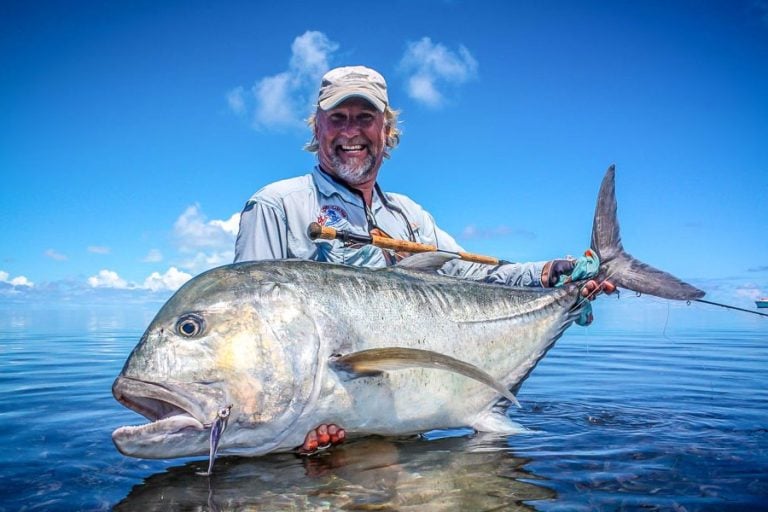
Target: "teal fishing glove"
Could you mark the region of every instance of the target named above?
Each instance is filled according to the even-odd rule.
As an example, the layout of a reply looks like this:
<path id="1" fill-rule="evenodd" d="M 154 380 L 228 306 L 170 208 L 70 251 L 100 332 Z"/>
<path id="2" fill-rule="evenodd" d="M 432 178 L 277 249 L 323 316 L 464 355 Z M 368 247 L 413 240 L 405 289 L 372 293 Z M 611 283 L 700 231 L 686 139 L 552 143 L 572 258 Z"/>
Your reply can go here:
<path id="1" fill-rule="evenodd" d="M 566 261 L 571 264 L 569 273 L 561 273 L 553 286 L 561 287 L 566 283 L 573 280 L 582 280 L 592 278 L 598 275 L 600 262 L 596 253 L 591 250 L 587 250 L 582 257 L 575 260 L 554 260 L 550 268 L 555 268 L 555 263 L 561 261 Z M 592 311 L 592 307 L 588 300 L 584 300 L 581 305 L 580 313 L 575 321 L 578 325 L 585 326 L 591 324 Z M 552 272 L 550 269 L 550 283 L 552 280 L 551 276 Z"/>
<path id="2" fill-rule="evenodd" d="M 596 253 L 589 248 L 583 256 L 575 260 L 568 260 L 571 264 L 571 270 L 567 275 L 561 273 L 553 286 L 561 286 L 566 283 L 572 281 L 577 281 L 592 278 L 597 276 L 599 271 L 600 261 Z M 553 260 L 557 262 L 562 260 Z"/>

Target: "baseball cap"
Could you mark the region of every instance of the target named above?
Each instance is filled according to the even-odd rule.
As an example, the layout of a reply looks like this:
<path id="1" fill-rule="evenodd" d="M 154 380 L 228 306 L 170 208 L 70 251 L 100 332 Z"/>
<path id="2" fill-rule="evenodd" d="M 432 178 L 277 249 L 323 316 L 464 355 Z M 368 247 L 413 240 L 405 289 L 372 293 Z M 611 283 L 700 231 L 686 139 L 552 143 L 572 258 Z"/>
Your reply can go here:
<path id="1" fill-rule="evenodd" d="M 332 109 L 347 99 L 353 97 L 359 97 L 368 101 L 378 110 L 383 112 L 388 103 L 387 86 L 383 76 L 374 70 L 363 66 L 347 66 L 332 69 L 323 76 L 319 92 L 318 103 L 322 110 Z"/>

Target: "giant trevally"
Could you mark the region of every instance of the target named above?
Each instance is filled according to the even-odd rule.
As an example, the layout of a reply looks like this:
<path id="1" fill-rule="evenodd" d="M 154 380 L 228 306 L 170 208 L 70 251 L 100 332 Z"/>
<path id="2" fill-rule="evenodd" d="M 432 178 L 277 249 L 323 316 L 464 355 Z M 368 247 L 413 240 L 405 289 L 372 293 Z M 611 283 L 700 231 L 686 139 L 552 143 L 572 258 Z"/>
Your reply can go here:
<path id="1" fill-rule="evenodd" d="M 164 458 L 219 453 L 249 455 L 291 450 L 302 444 L 306 434 L 320 424 L 338 424 L 349 434 L 400 435 L 441 428 L 469 426 L 481 431 L 513 431 L 512 422 L 495 407 L 502 395 L 514 401 L 509 391 L 517 389 L 578 314 L 584 303 L 578 280 L 553 289 L 515 288 L 453 278 L 428 271 L 435 263 L 424 264 L 419 255 L 404 259 L 405 264 L 379 270 L 298 260 L 247 262 L 222 266 L 201 274 L 182 286 L 156 315 L 113 384 L 113 393 L 118 401 L 152 421 L 146 425 L 117 428 L 112 437 L 118 449 L 125 455 L 146 458 Z M 613 166 L 602 181 L 594 218 L 591 248 L 600 257 L 599 278 L 609 278 L 616 286 L 669 299 L 693 300 L 705 293 L 628 255 L 622 247 L 616 213 Z M 220 415 L 224 407 L 228 414 L 225 432 Z"/>

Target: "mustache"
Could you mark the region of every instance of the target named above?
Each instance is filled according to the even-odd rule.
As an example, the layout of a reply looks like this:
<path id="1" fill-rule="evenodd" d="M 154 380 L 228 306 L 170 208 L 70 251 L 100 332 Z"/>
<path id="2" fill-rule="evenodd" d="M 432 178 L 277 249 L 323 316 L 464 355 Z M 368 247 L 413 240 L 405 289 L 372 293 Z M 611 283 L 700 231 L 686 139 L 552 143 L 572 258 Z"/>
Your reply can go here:
<path id="1" fill-rule="evenodd" d="M 369 142 L 366 138 L 360 137 L 355 137 L 348 139 L 340 137 L 333 141 L 335 146 L 344 145 L 361 145 L 368 146 Z"/>

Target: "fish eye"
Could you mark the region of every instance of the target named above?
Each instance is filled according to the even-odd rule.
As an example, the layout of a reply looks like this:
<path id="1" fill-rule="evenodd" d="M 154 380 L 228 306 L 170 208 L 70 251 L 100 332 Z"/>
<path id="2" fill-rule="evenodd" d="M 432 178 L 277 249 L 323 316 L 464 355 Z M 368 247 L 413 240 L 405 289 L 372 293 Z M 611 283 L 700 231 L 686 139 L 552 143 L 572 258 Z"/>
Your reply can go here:
<path id="1" fill-rule="evenodd" d="M 176 324 L 176 330 L 179 335 L 189 338 L 200 335 L 204 331 L 205 323 L 202 317 L 193 313 L 188 313 L 179 318 Z"/>

